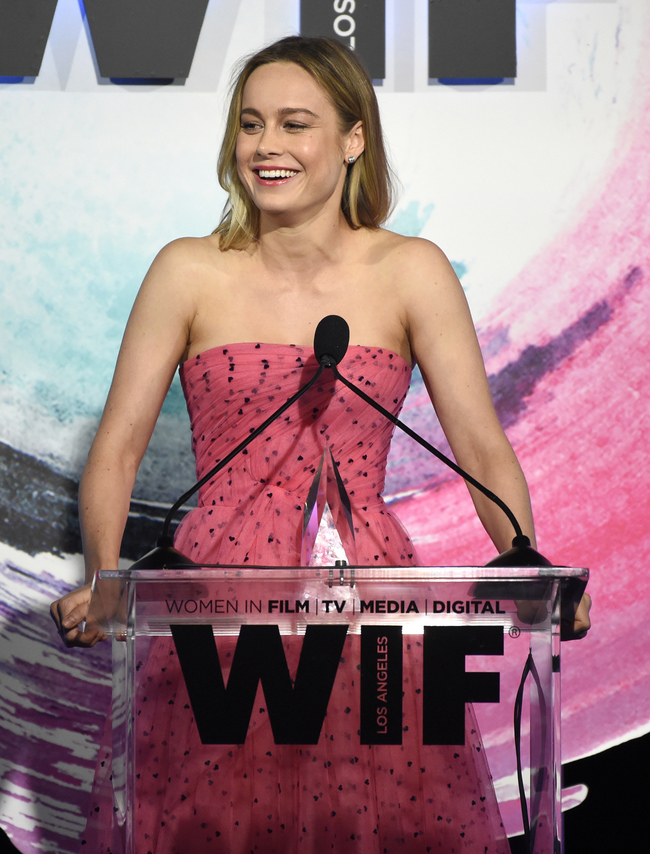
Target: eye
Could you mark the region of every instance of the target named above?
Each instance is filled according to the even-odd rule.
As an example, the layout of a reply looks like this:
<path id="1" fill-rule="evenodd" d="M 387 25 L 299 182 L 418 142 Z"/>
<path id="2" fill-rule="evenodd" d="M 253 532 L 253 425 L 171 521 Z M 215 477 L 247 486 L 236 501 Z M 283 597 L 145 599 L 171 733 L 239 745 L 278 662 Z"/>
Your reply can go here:
<path id="1" fill-rule="evenodd" d="M 240 124 L 241 129 L 246 133 L 255 133 L 261 129 L 261 123 L 253 120 L 242 120 Z"/>
<path id="2" fill-rule="evenodd" d="M 301 131 L 307 129 L 309 126 L 303 123 L 292 121 L 286 121 L 284 125 L 285 129 L 292 131 Z"/>

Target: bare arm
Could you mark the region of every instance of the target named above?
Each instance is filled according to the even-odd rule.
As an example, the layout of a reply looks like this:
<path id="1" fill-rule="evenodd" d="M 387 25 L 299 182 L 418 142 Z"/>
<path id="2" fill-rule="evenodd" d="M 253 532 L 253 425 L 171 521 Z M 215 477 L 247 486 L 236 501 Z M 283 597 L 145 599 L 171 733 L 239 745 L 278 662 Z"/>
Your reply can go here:
<path id="1" fill-rule="evenodd" d="M 187 346 L 194 310 L 192 286 L 192 242 L 181 241 L 165 248 L 155 260 L 142 285 L 128 321 L 103 415 L 80 483 L 79 504 L 87 584 L 54 602 L 50 611 L 67 645 L 91 646 L 103 637 L 97 632 L 80 633 L 79 624 L 86 616 L 90 597 L 90 583 L 97 569 L 117 568 L 122 537 L 128 513 L 132 489 L 140 462 L 146 449 L 171 380 Z"/>
<path id="2" fill-rule="evenodd" d="M 498 496 L 510 507 L 526 535 L 535 543 L 534 528 L 527 484 L 514 452 L 498 420 L 492 401 L 482 358 L 468 306 L 461 286 L 449 262 L 439 249 L 426 241 L 415 241 L 406 245 L 406 316 L 410 343 L 438 417 L 456 460 L 461 467 Z M 501 509 L 471 486 L 470 492 L 480 520 L 499 552 L 510 548 L 515 533 L 510 522 Z"/>
<path id="3" fill-rule="evenodd" d="M 474 327 L 462 288 L 448 260 L 437 247 L 422 240 L 407 245 L 401 272 L 408 284 L 405 297 L 407 327 L 412 350 L 419 365 L 434 407 L 457 462 L 466 471 L 502 499 L 513 512 L 523 531 L 535 546 L 534 527 L 527 483 L 514 452 L 496 416 Z M 499 552 L 510 548 L 514 534 L 512 525 L 500 508 L 473 487 L 469 487 L 479 518 Z M 576 612 L 573 628 L 574 638 L 583 638 L 590 627 L 591 597 L 585 593 Z"/>

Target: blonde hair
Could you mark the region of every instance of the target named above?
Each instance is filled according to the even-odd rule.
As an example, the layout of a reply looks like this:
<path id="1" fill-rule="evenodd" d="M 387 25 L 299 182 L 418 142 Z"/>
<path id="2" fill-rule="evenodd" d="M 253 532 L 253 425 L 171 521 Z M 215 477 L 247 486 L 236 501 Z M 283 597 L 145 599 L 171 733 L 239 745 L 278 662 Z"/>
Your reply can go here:
<path id="1" fill-rule="evenodd" d="M 220 250 L 243 249 L 259 237 L 259 212 L 239 179 L 236 161 L 236 143 L 240 128 L 243 89 L 251 74 L 260 66 L 276 62 L 294 63 L 309 73 L 327 94 L 338 116 L 341 134 L 348 133 L 360 120 L 363 124 L 365 148 L 356 161 L 348 166 L 341 204 L 341 208 L 350 227 L 357 229 L 362 227 L 377 228 L 385 222 L 391 212 L 393 197 L 392 174 L 385 150 L 377 100 L 372 84 L 365 69 L 356 54 L 338 41 L 326 38 L 291 36 L 282 39 L 243 60 L 233 84 L 225 131 L 218 161 L 218 176 L 221 187 L 229 194 L 221 221 L 214 233 L 219 235 Z"/>

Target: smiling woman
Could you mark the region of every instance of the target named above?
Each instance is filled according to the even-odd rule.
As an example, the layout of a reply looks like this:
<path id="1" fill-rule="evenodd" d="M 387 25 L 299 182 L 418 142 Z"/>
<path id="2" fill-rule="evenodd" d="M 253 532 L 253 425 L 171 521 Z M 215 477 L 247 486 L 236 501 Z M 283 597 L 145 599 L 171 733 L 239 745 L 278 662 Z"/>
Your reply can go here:
<path id="1" fill-rule="evenodd" d="M 294 72 L 283 77 L 296 77 L 299 69 L 305 72 L 303 80 L 319 102 L 326 101 L 329 113 L 334 115 L 341 137 L 348 135 L 360 124 L 363 140 L 364 157 L 347 171 L 341 198 L 341 207 L 350 226 L 376 228 L 388 218 L 392 204 L 391 176 L 385 151 L 377 101 L 373 87 L 357 55 L 337 42 L 324 39 L 288 38 L 269 46 L 243 62 L 233 87 L 225 135 L 219 159 L 218 173 L 221 186 L 229 193 L 229 202 L 224 217 L 217 230 L 221 238 L 220 248 L 241 248 L 257 237 L 258 211 L 241 183 L 236 154 L 239 145 L 240 129 L 251 123 L 250 132 L 260 131 L 259 114 L 243 115 L 243 107 L 255 108 L 251 102 L 244 103 L 244 89 L 256 69 L 287 63 Z M 316 117 L 308 110 L 301 116 L 294 113 L 296 108 L 309 106 L 296 102 L 290 105 L 285 97 L 284 104 L 287 131 L 298 131 Z M 272 93 L 275 98 L 285 93 L 280 89 Z"/>
<path id="2" fill-rule="evenodd" d="M 237 137 L 236 150 L 237 175 L 249 199 L 260 214 L 272 215 L 273 228 L 282 225 L 290 226 L 304 217 L 330 217 L 330 209 L 341 214 L 341 200 L 351 157 L 355 160 L 363 151 L 363 124 L 358 120 L 349 131 L 341 132 L 336 112 L 327 95 L 308 72 L 292 63 L 276 62 L 258 67 L 248 78 L 242 93 L 241 130 Z"/>
<path id="3" fill-rule="evenodd" d="M 415 359 L 458 464 L 506 502 L 531 540 L 534 534 L 526 481 L 494 411 L 473 325 L 460 283 L 444 254 L 428 241 L 404 237 L 380 228 L 390 209 L 390 181 L 374 89 L 358 61 L 346 48 L 327 40 L 294 37 L 282 40 L 246 61 L 235 85 L 218 167 L 230 200 L 217 232 L 203 238 L 177 240 L 161 251 L 146 276 L 129 319 L 107 404 L 80 485 L 80 510 L 88 581 L 99 568 L 116 568 L 134 477 L 178 363 L 192 426 L 199 479 L 317 371 L 311 342 L 319 319 L 334 313 L 348 320 L 352 343 L 340 368 L 350 381 L 361 382 L 384 408 L 400 413 Z M 424 846 L 493 854 L 509 850 L 471 710 L 464 746 L 418 745 L 412 737 L 369 755 L 354 769 L 332 737 L 313 748 L 313 762 L 301 761 L 301 749 L 276 745 L 263 707 L 251 725 L 250 738 L 236 748 L 199 743 L 171 640 L 162 637 L 151 644 L 143 684 L 154 686 L 139 711 L 139 752 L 145 758 L 138 783 L 137 850 L 154 854 L 252 851 L 281 852 L 420 852 Z M 186 515 L 176 532 L 175 547 L 198 565 L 299 566 L 303 508 L 323 453 L 332 454 L 350 498 L 360 566 L 409 566 L 419 563 L 413 543 L 382 497 L 392 425 L 377 421 L 337 380 L 314 386 L 239 462 L 202 486 L 197 507 Z M 51 613 L 67 646 L 91 646 L 104 638 L 81 628 L 90 597 L 88 585 L 54 602 Z M 86 843 L 92 852 L 112 851 L 110 762 L 101 755 Z M 500 509 L 478 493 L 471 493 L 479 516 L 498 550 L 509 549 L 513 532 Z M 422 670 L 415 647 L 405 658 L 405 703 L 414 719 L 422 714 L 413 675 Z M 414 767 L 436 782 L 437 802 L 426 803 Z M 345 715 L 358 701 L 355 685 L 347 683 L 336 700 Z M 295 802 L 306 795 L 311 808 L 296 821 Z M 253 767 L 265 782 L 252 796 L 250 774 Z M 234 650 L 221 646 L 220 655 L 229 660 Z M 288 657 L 295 666 L 296 647 L 289 645 Z M 577 630 L 589 625 L 585 609 Z"/>

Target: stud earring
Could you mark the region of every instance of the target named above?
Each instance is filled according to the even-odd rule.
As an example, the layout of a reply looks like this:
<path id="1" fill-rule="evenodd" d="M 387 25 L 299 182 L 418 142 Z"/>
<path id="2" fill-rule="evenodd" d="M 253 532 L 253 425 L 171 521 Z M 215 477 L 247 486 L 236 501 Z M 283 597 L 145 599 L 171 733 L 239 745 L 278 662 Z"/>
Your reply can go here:
<path id="1" fill-rule="evenodd" d="M 353 163 L 356 161 L 356 157 L 354 156 L 349 156 L 348 159 L 348 163 L 352 164 Z"/>

